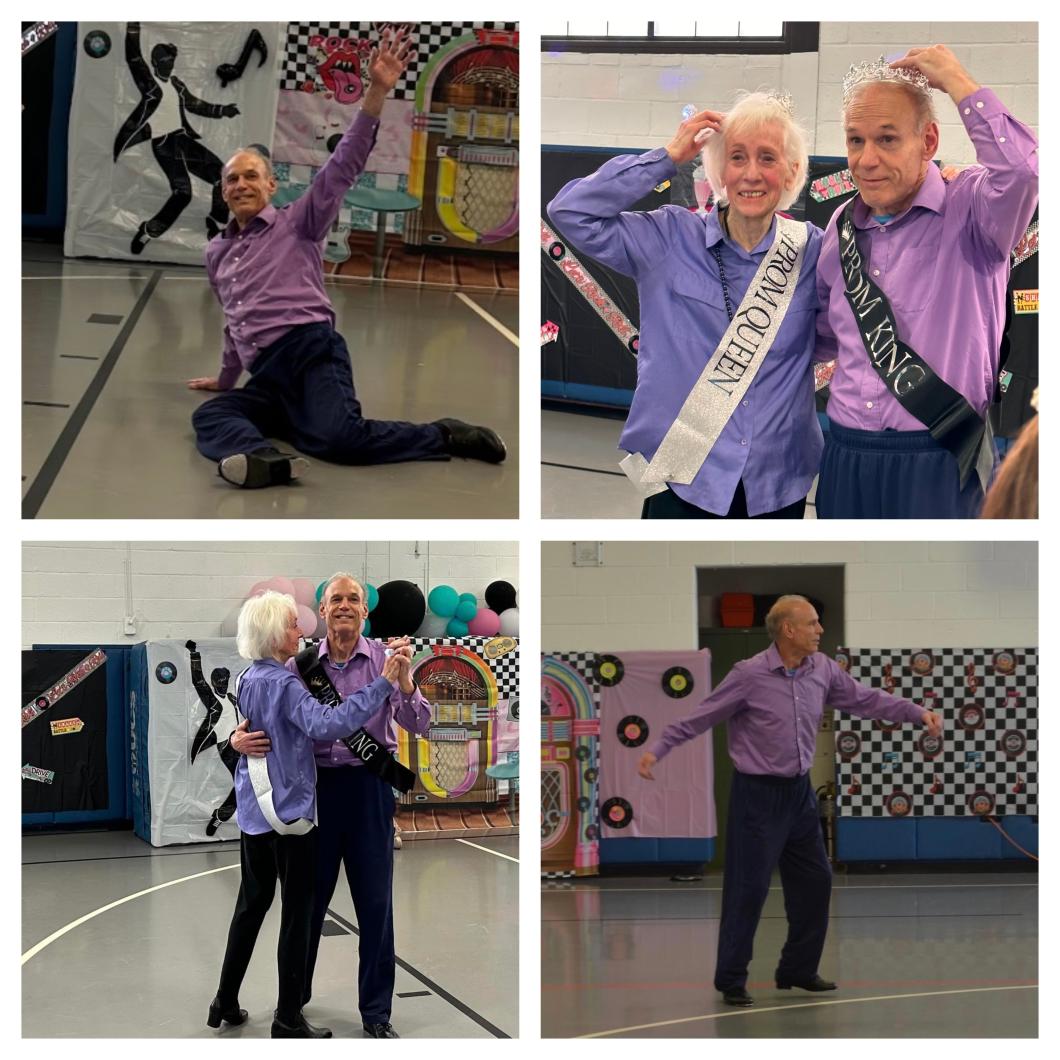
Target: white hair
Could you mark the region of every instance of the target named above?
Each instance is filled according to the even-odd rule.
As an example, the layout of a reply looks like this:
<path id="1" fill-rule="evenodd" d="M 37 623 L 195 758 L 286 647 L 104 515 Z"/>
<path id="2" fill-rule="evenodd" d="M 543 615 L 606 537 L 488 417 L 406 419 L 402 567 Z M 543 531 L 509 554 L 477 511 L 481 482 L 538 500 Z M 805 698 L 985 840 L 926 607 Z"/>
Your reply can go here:
<path id="1" fill-rule="evenodd" d="M 335 573 L 329 577 L 325 583 L 321 593 L 320 602 L 322 604 L 326 602 L 328 592 L 332 584 L 337 581 L 344 579 L 352 581 L 358 586 L 361 591 L 361 595 L 366 598 L 366 590 L 358 578 L 347 572 L 341 571 Z M 365 598 L 362 602 L 367 602 Z"/>
<path id="2" fill-rule="evenodd" d="M 775 125 L 781 128 L 786 160 L 795 170 L 795 179 L 791 189 L 783 188 L 776 208 L 784 211 L 797 200 L 807 179 L 809 160 L 806 134 L 785 105 L 777 98 L 762 92 L 742 94 L 725 116 L 720 133 L 708 137 L 702 152 L 702 160 L 707 177 L 719 203 L 727 204 L 728 198 L 723 182 L 728 139 L 734 134 L 757 130 L 769 125 Z"/>
<path id="3" fill-rule="evenodd" d="M 285 641 L 291 616 L 297 617 L 297 605 L 292 596 L 269 590 L 247 600 L 241 608 L 237 622 L 237 650 L 241 657 L 252 661 L 272 658 Z"/>

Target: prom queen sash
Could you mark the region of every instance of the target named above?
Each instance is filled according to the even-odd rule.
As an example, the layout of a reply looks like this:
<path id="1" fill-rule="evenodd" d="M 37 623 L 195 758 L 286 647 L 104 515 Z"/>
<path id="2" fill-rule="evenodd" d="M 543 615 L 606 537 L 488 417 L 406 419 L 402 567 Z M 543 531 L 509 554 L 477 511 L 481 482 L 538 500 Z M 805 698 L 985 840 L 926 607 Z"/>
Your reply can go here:
<path id="1" fill-rule="evenodd" d="M 807 243 L 807 225 L 778 215 L 775 237 L 730 324 L 649 462 L 639 453 L 629 453 L 619 465 L 645 497 L 666 490 L 666 482 L 692 483 L 733 413 L 747 392 L 772 346 L 795 293 Z"/>
<path id="2" fill-rule="evenodd" d="M 953 454 L 958 464 L 960 486 L 962 490 L 974 469 L 985 494 L 993 468 L 992 433 L 988 418 L 984 421 L 964 397 L 937 375 L 918 353 L 899 339 L 893 313 L 886 295 L 870 278 L 856 246 L 853 222 L 854 198 L 839 213 L 837 221 L 841 269 L 846 297 L 871 364 L 886 387 L 904 409 L 924 425 L 939 444 Z"/>
<path id="3" fill-rule="evenodd" d="M 274 805 L 273 788 L 267 765 L 268 755 L 262 756 L 245 755 L 248 774 L 259 810 L 273 831 L 281 835 L 305 835 L 315 826 L 315 821 L 301 818 L 289 823 L 280 819 Z M 241 680 L 247 671 L 243 670 L 237 677 L 235 684 L 235 694 L 238 702 Z"/>

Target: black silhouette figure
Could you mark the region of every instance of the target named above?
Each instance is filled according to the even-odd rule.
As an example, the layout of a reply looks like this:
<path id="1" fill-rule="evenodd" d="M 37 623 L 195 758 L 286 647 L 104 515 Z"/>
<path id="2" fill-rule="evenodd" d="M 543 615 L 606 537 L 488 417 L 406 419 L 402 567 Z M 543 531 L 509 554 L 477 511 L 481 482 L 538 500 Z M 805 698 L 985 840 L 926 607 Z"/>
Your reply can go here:
<path id="1" fill-rule="evenodd" d="M 239 79 L 244 72 L 250 56 L 255 50 L 260 52 L 259 68 L 264 65 L 268 57 L 268 52 L 266 43 L 258 28 L 253 28 L 250 33 L 239 58 L 235 64 L 225 63 L 217 67 L 216 72 L 224 89 L 231 82 Z"/>
<path id="2" fill-rule="evenodd" d="M 213 670 L 208 684 L 203 674 L 201 656 L 194 641 L 189 640 L 185 645 L 190 654 L 192 682 L 206 711 L 206 716 L 201 723 L 192 742 L 191 755 L 192 763 L 200 752 L 215 745 L 223 763 L 233 777 L 233 788 L 220 806 L 215 808 L 206 827 L 206 835 L 213 836 L 222 822 L 229 821 L 236 809 L 236 797 L 234 785 L 234 774 L 240 755 L 230 746 L 230 736 L 219 742 L 215 731 L 224 711 L 226 699 L 238 711 L 237 697 L 228 692 L 230 673 L 226 668 L 220 667 Z"/>
<path id="3" fill-rule="evenodd" d="M 211 186 L 211 209 L 206 221 L 207 238 L 213 238 L 227 223 L 229 213 L 221 195 L 222 161 L 200 142 L 202 137 L 190 125 L 186 112 L 215 119 L 236 117 L 240 112 L 235 105 L 208 103 L 196 97 L 182 80 L 171 74 L 179 51 L 174 44 L 159 43 L 151 50 L 151 67 L 146 63 L 141 52 L 139 22 L 128 22 L 125 45 L 126 60 L 142 98 L 118 132 L 113 151 L 115 163 L 124 150 L 150 139 L 155 158 L 170 184 L 171 194 L 156 215 L 140 224 L 131 242 L 131 253 L 140 254 L 149 240 L 164 234 L 193 199 L 191 178 L 192 174 Z"/>

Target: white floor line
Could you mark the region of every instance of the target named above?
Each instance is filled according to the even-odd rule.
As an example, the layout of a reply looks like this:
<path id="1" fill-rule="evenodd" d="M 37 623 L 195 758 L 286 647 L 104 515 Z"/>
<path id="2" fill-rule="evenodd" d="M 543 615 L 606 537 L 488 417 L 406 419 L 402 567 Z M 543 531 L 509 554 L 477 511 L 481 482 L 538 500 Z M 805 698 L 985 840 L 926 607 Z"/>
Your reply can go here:
<path id="1" fill-rule="evenodd" d="M 968 884 L 887 884 L 856 886 L 833 884 L 832 893 L 842 892 L 847 893 L 872 890 L 888 890 L 911 889 L 921 890 L 936 889 L 957 889 L 1038 888 L 1038 883 Z M 572 883 L 562 890 L 554 885 L 568 882 L 563 880 L 542 880 L 542 886 L 547 891 L 553 891 L 557 893 L 592 892 L 600 894 L 615 893 L 649 893 L 654 892 L 673 893 L 674 888 L 612 888 L 576 886 Z M 720 887 L 689 887 L 683 889 L 688 892 L 720 892 L 724 889 Z M 781 886 L 772 886 L 769 891 L 783 891 Z"/>
<path id="2" fill-rule="evenodd" d="M 77 927 L 108 911 L 145 895 L 185 882 L 223 871 L 240 868 L 240 861 L 231 865 L 186 876 L 154 886 L 126 896 L 90 912 L 60 928 L 22 954 L 21 961 L 22 966 L 49 945 Z"/>
<path id="3" fill-rule="evenodd" d="M 519 864 L 519 859 L 463 839 L 457 839 L 456 841 L 472 847 L 516 863 Z"/>
<path id="4" fill-rule="evenodd" d="M 519 345 L 518 336 L 511 331 L 505 326 L 470 298 L 460 292 L 456 292 L 456 297 L 465 303 L 477 314 L 488 322 L 518 348 Z"/>
<path id="5" fill-rule="evenodd" d="M 123 275 L 67 275 L 45 276 L 21 276 L 22 281 L 31 281 L 35 280 L 44 281 L 100 280 L 126 280 L 131 279 L 148 281 L 151 276 L 125 274 Z"/>
<path id="6" fill-rule="evenodd" d="M 798 1009 L 891 1000 L 989 992 L 1020 990 L 1038 990 L 1037 985 L 1021 986 L 989 987 L 957 990 L 924 992 L 814 1002 L 758 1008 L 747 1008 L 626 1027 L 576 1036 L 580 1038 L 599 1038 L 617 1034 L 700 1021 L 740 1016 L 751 1016 L 764 1013 L 788 1011 Z"/>

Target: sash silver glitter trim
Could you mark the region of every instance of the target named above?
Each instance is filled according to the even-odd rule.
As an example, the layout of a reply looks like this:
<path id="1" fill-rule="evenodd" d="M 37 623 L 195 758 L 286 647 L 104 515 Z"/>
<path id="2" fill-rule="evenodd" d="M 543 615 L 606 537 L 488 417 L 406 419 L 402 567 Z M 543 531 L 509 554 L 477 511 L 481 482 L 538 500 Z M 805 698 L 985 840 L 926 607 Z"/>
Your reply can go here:
<path id="1" fill-rule="evenodd" d="M 759 267 L 732 321 L 649 463 L 641 453 L 630 453 L 618 464 L 645 497 L 664 491 L 668 482 L 691 484 L 750 385 L 774 342 L 797 287 L 808 236 L 806 224 L 779 216 L 774 241 Z M 746 338 L 747 332 L 757 336 L 754 340 Z"/>

